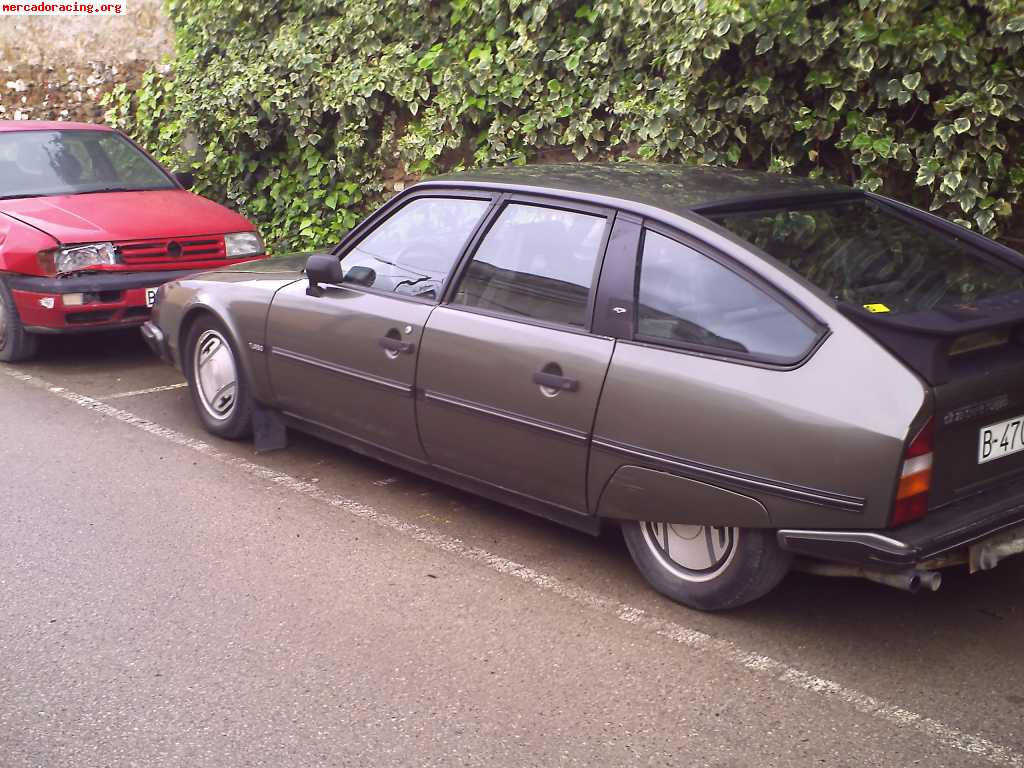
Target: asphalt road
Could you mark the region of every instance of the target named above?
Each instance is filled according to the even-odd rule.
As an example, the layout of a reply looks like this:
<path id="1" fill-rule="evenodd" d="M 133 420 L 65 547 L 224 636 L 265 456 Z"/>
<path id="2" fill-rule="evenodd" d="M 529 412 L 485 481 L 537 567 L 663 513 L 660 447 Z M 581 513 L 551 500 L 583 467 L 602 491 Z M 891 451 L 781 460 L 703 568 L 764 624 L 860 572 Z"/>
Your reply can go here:
<path id="1" fill-rule="evenodd" d="M 256 456 L 248 444 L 218 441 L 203 433 L 178 374 L 151 358 L 136 334 L 48 341 L 36 363 L 0 368 L 0 766 L 6 768 L 100 767 L 669 765 L 688 766 L 1024 766 L 1024 613 L 1020 608 L 1024 557 L 978 576 L 949 572 L 940 593 L 913 596 L 870 583 L 793 575 L 767 599 L 729 615 L 703 615 L 661 599 L 641 582 L 615 530 L 597 540 L 406 474 L 310 438 L 295 436 L 288 451 Z"/>

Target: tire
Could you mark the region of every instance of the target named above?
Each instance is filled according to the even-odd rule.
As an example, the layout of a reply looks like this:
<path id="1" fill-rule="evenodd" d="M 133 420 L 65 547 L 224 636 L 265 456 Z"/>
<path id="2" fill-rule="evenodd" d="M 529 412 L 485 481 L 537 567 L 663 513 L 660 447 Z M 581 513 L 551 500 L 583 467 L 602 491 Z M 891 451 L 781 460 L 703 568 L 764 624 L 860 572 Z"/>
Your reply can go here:
<path id="1" fill-rule="evenodd" d="M 254 404 L 251 384 L 240 365 L 241 356 L 224 324 L 212 315 L 204 315 L 191 326 L 188 333 L 183 363 L 190 392 L 197 412 L 207 431 L 224 439 L 237 440 L 251 436 Z"/>
<path id="2" fill-rule="evenodd" d="M 773 531 L 764 529 L 733 528 L 632 521 L 623 521 L 622 530 L 629 551 L 640 572 L 655 590 L 675 601 L 696 609 L 707 611 L 727 610 L 747 604 L 765 595 L 777 586 L 789 570 L 792 556 L 779 548 Z"/>
<path id="3" fill-rule="evenodd" d="M 17 362 L 27 360 L 35 356 L 38 350 L 39 339 L 37 335 L 27 332 L 22 324 L 14 302 L 12 293 L 5 280 L 0 277 L 0 362 Z"/>

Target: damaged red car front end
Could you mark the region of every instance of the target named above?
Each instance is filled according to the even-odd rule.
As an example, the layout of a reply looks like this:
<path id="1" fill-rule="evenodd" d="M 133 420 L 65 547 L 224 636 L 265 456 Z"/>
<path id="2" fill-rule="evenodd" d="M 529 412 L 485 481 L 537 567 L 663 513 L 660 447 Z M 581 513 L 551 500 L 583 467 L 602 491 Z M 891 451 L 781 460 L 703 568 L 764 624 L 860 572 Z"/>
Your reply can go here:
<path id="1" fill-rule="evenodd" d="M 0 362 L 30 358 L 40 334 L 81 332 L 140 325 L 147 320 L 159 285 L 199 271 L 265 257 L 264 246 L 254 226 L 239 214 L 187 191 L 184 176 L 170 175 L 130 140 L 110 128 L 85 124 L 0 121 Z"/>

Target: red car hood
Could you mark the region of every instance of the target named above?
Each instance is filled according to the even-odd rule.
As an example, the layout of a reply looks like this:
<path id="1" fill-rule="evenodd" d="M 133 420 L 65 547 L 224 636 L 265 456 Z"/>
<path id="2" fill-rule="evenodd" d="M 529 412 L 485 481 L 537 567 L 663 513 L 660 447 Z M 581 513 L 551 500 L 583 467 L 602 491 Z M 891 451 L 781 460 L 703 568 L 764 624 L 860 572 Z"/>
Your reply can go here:
<path id="1" fill-rule="evenodd" d="M 220 205 L 181 189 L 100 193 L 0 200 L 0 211 L 49 234 L 63 244 L 225 234 L 230 232 L 251 231 L 255 229 L 244 217 Z"/>

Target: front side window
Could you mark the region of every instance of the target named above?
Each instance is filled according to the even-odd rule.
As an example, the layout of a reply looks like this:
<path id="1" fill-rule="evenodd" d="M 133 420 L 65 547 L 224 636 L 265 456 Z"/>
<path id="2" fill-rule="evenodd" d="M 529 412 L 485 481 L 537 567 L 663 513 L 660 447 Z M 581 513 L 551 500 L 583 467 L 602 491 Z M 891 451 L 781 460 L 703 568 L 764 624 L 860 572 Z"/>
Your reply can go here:
<path id="1" fill-rule="evenodd" d="M 109 131 L 71 130 L 52 131 L 17 131 L 0 133 L 0 198 L 83 194 L 97 192 L 175 189 L 175 183 L 144 154 L 122 136 Z"/>
<path id="2" fill-rule="evenodd" d="M 713 220 L 782 262 L 837 300 L 876 312 L 905 313 L 969 304 L 1002 294 L 1024 290 L 1024 270 L 1001 260 L 964 241 L 897 212 L 889 207 L 868 197 L 712 215 Z"/>
<path id="3" fill-rule="evenodd" d="M 817 333 L 769 295 L 733 271 L 687 246 L 653 231 L 645 230 L 638 288 L 637 335 L 643 340 L 681 345 L 691 345 L 782 361 L 791 361 L 801 358 L 817 340 Z"/>
<path id="4" fill-rule="evenodd" d="M 510 204 L 501 213 L 476 252 L 460 284 L 453 303 L 545 322 L 578 327 L 585 327 L 589 294 L 602 243 L 606 222 L 604 217 L 525 204 Z"/>
<path id="5" fill-rule="evenodd" d="M 434 300 L 439 298 L 450 271 L 474 229 L 487 210 L 489 202 L 485 200 L 425 197 L 415 199 L 403 206 L 358 243 L 340 260 L 345 281 L 379 290 Z"/>

